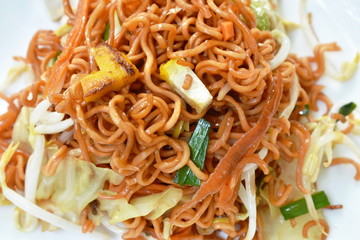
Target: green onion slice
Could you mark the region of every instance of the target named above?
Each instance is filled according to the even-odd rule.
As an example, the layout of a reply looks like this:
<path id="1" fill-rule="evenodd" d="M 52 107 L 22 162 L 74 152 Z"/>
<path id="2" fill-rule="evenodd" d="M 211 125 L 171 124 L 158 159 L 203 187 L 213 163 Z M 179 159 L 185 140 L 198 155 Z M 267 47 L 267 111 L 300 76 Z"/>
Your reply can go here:
<path id="1" fill-rule="evenodd" d="M 191 154 L 190 155 L 191 159 L 199 169 L 203 170 L 206 157 L 206 152 L 208 147 L 209 137 L 210 123 L 204 119 L 200 119 L 190 139 L 189 144 Z M 196 177 L 196 176 L 187 165 L 180 169 L 175 176 L 174 182 L 181 185 L 190 185 L 197 186 L 201 184 L 200 179 Z"/>
<path id="2" fill-rule="evenodd" d="M 339 109 L 339 113 L 343 115 L 344 116 L 346 116 L 350 114 L 354 111 L 357 106 L 354 102 L 350 102 L 344 105 Z"/>
<path id="3" fill-rule="evenodd" d="M 304 109 L 300 111 L 299 110 L 299 115 L 304 116 L 308 116 L 310 112 L 310 105 L 309 104 L 305 104 L 304 107 Z"/>
<path id="4" fill-rule="evenodd" d="M 110 33 L 110 24 L 111 23 L 107 22 L 104 33 L 102 39 L 105 41 L 107 41 L 109 37 Z"/>
<path id="5" fill-rule="evenodd" d="M 296 201 L 285 205 L 279 208 L 285 220 L 291 219 L 305 214 L 309 212 L 307 206 L 306 201 L 303 197 L 302 199 Z M 318 209 L 326 207 L 330 205 L 330 203 L 327 196 L 323 190 L 319 192 L 311 195 L 316 209 Z"/>

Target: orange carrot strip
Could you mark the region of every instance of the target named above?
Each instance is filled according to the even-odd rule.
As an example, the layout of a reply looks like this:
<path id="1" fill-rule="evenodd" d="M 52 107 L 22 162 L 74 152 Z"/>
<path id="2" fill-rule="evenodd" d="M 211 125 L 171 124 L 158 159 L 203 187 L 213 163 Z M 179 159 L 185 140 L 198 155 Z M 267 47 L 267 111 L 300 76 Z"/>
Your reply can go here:
<path id="1" fill-rule="evenodd" d="M 230 39 L 235 36 L 234 32 L 234 28 L 233 23 L 232 21 L 225 21 L 220 23 L 221 26 L 221 30 L 223 35 L 223 40 L 226 41 Z"/>
<path id="2" fill-rule="evenodd" d="M 67 66 L 68 66 L 73 49 L 79 45 L 83 40 L 86 24 L 87 20 L 83 17 L 88 15 L 89 7 L 89 0 L 82 0 L 84 1 L 79 1 L 78 8 L 76 15 L 76 21 L 74 27 L 71 31 L 68 38 L 67 43 L 62 52 L 55 63 L 53 69 L 54 69 L 51 73 L 50 77 L 45 86 L 44 93 L 44 97 L 45 97 L 52 93 L 60 93 L 64 84 Z"/>

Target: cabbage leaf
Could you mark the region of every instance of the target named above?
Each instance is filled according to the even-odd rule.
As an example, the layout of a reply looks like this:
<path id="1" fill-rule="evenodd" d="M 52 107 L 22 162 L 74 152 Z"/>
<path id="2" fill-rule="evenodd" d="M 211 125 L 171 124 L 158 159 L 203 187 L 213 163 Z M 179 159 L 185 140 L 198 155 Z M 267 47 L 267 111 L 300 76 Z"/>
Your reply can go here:
<path id="1" fill-rule="evenodd" d="M 286 240 L 290 239 L 295 240 L 303 240 L 302 230 L 304 225 L 309 221 L 313 220 L 309 213 L 296 218 L 296 226 L 292 228 L 290 221 L 284 221 L 283 217 L 279 215 L 275 218 L 272 218 L 270 213 L 268 209 L 262 208 L 259 212 L 261 216 L 264 223 L 263 231 L 263 235 L 265 240 Z M 308 240 L 320 240 L 322 236 L 321 229 L 317 226 L 313 226 L 315 227 L 309 229 Z M 320 218 L 323 218 L 322 211 L 318 209 L 318 213 L 320 216 Z"/>
<path id="2" fill-rule="evenodd" d="M 12 141 L 19 143 L 19 149 L 28 153 L 32 153 L 33 149 L 29 139 L 30 134 L 29 123 L 30 114 L 32 109 L 27 107 L 22 107 L 20 112 L 14 124 L 14 126 L 12 136 Z"/>
<path id="3" fill-rule="evenodd" d="M 53 176 L 47 176 L 41 175 L 38 188 L 36 194 L 36 200 L 44 200 L 51 199 L 55 206 L 62 212 L 73 212 L 80 214 L 81 212 L 87 205 L 98 197 L 98 192 L 102 191 L 105 182 L 108 181 L 116 185 L 120 184 L 124 177 L 111 170 L 106 168 L 100 168 L 89 162 L 78 159 L 77 158 L 68 156 L 58 165 L 56 172 Z"/>
<path id="4" fill-rule="evenodd" d="M 161 216 L 168 210 L 172 208 L 182 199 L 183 193 L 181 189 L 171 187 L 163 192 L 142 197 L 134 198 L 129 202 L 125 199 L 110 200 L 104 199 L 99 199 L 100 203 L 100 210 L 107 212 L 110 218 L 109 223 L 114 224 L 133 218 L 141 216 L 145 216 L 145 218 L 150 220 L 154 220 Z"/>

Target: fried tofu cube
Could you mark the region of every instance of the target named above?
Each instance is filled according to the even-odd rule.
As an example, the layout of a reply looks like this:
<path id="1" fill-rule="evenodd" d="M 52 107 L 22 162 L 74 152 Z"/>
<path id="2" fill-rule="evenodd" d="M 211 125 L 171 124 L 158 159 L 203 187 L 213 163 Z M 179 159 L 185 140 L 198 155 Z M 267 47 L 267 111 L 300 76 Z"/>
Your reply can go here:
<path id="1" fill-rule="evenodd" d="M 211 103 L 213 98 L 206 86 L 203 83 L 192 69 L 188 67 L 181 65 L 177 63 L 178 59 L 173 59 L 160 66 L 160 77 L 164 80 L 171 86 L 173 91 L 177 92 L 185 101 L 199 113 L 205 111 Z M 188 83 L 185 82 L 190 79 Z"/>
<path id="2" fill-rule="evenodd" d="M 84 76 L 80 80 L 83 91 L 83 95 L 86 102 L 96 101 L 103 96 L 111 91 L 117 91 L 133 82 L 138 78 L 139 72 L 135 65 L 127 58 L 125 54 L 118 52 L 120 51 L 115 50 L 105 43 L 102 43 L 94 47 L 90 50 L 91 55 L 93 56 L 100 70 Z"/>

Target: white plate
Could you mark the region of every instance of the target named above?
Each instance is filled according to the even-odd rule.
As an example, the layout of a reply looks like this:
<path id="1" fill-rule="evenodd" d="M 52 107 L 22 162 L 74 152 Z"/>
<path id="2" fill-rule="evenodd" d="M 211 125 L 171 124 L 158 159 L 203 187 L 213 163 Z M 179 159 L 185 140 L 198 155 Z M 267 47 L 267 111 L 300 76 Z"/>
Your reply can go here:
<path id="1" fill-rule="evenodd" d="M 0 79 L 4 79 L 7 71 L 13 64 L 12 55 L 25 56 L 27 47 L 33 34 L 39 29 L 54 29 L 56 24 L 51 21 L 42 0 L 14 0 L 4 2 L 0 10 L 0 27 L 2 34 L 0 45 Z M 337 67 L 343 61 L 354 57 L 356 51 L 360 51 L 360 5 L 358 0 L 310 0 L 307 5 L 307 10 L 313 13 L 313 21 L 315 30 L 321 42 L 329 42 L 336 41 L 344 50 L 340 53 L 331 53 Z M 352 239 L 359 239 L 360 233 L 360 208 L 358 203 L 360 199 L 360 182 L 356 182 L 353 178 L 355 171 L 351 166 L 335 166 L 322 171 L 318 189 L 326 190 L 332 204 L 341 204 L 345 207 L 340 210 L 325 210 L 325 215 L 330 225 L 330 232 L 328 240 Z M 89 234 L 85 234 L 61 231 L 43 233 L 39 230 L 31 233 L 22 233 L 16 230 L 12 222 L 12 207 L 0 207 L 1 239 L 7 240 L 38 239 L 51 239 L 55 240 L 66 239 L 96 239 Z M 326 91 L 336 103 L 342 104 L 350 101 L 354 101 L 360 104 L 360 70 L 353 79 L 343 84 L 327 78 L 322 79 L 322 84 L 327 86 Z M 286 19 L 299 23 L 298 0 L 283 0 L 281 9 Z M 305 39 L 300 31 L 291 34 L 293 40 L 293 50 L 301 56 L 312 54 Z"/>

